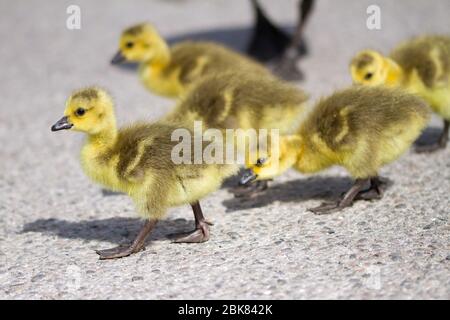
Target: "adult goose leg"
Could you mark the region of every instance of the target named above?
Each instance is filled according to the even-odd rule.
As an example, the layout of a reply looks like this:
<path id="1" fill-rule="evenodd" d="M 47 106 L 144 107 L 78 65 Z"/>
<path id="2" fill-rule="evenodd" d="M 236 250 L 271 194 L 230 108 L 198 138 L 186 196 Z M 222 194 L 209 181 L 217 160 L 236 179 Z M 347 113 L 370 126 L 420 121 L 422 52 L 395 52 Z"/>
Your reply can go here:
<path id="1" fill-rule="evenodd" d="M 314 0 L 299 0 L 299 11 L 298 22 L 290 43 L 284 52 L 280 60 L 274 68 L 274 72 L 286 80 L 298 81 L 303 79 L 303 74 L 296 64 L 301 55 L 305 55 L 307 51 L 303 35 L 305 26 L 314 4 Z"/>
<path id="2" fill-rule="evenodd" d="M 262 9 L 257 0 L 251 0 L 252 5 L 256 20 L 253 32 L 252 38 L 250 41 L 247 51 L 248 54 L 258 60 L 265 62 L 281 56 L 288 46 L 290 42 L 290 38 L 288 34 L 273 24 Z"/>

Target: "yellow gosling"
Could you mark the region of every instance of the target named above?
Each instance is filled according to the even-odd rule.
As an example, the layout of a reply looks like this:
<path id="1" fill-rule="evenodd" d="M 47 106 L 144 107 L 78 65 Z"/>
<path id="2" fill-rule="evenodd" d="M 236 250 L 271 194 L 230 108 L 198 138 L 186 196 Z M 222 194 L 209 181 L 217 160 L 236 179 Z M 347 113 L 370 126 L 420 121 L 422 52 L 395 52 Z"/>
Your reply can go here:
<path id="1" fill-rule="evenodd" d="M 241 184 L 247 184 L 254 180 L 274 178 L 291 167 L 303 173 L 315 173 L 334 165 L 343 166 L 356 181 L 353 187 L 336 203 L 324 204 L 310 210 L 318 214 L 336 211 L 351 205 L 356 198 L 369 200 L 382 198 L 381 182 L 377 174 L 381 167 L 394 161 L 406 151 L 423 130 L 429 118 L 428 106 L 422 99 L 398 89 L 383 87 L 369 87 L 357 86 L 336 93 L 318 103 L 304 121 L 296 134 L 281 137 L 278 155 L 271 155 L 266 158 L 260 158 L 256 163 L 249 165 L 249 170 L 241 177 Z M 362 189 L 370 183 L 369 190 Z"/>
<path id="2" fill-rule="evenodd" d="M 251 74 L 246 75 L 230 72 L 206 77 L 193 86 L 191 90 L 182 98 L 174 109 L 164 120 L 170 123 L 178 122 L 191 128 L 194 121 L 202 121 L 204 128 L 256 130 L 265 129 L 269 130 L 276 129 L 282 134 L 293 133 L 306 113 L 306 103 L 309 97 L 306 93 L 290 84 L 272 77 L 261 77 Z M 240 187 L 234 190 L 236 196 L 249 196 L 258 191 L 268 189 L 268 181 L 261 181 L 244 188 Z M 249 158 L 254 155 L 252 148 L 246 143 L 245 157 Z"/>
<path id="3" fill-rule="evenodd" d="M 111 61 L 114 65 L 126 61 L 139 63 L 139 76 L 142 82 L 147 89 L 159 95 L 177 97 L 186 92 L 193 83 L 207 75 L 212 75 L 227 71 L 238 71 L 244 73 L 257 74 L 261 76 L 272 76 L 270 71 L 255 61 L 218 44 L 207 42 L 197 42 L 189 41 L 181 42 L 170 48 L 166 42 L 151 24 L 143 23 L 128 28 L 122 33 L 119 43 L 119 50 Z"/>
<path id="4" fill-rule="evenodd" d="M 202 121 L 205 127 L 223 129 L 279 129 L 283 135 L 294 131 L 305 112 L 308 96 L 305 92 L 286 82 L 270 77 L 261 77 L 251 74 L 244 75 L 236 72 L 227 72 L 220 74 L 208 76 L 194 85 L 190 91 L 180 99 L 173 111 L 165 117 L 166 121 L 175 122 L 182 122 L 188 126 L 195 121 Z"/>
<path id="5" fill-rule="evenodd" d="M 93 181 L 113 190 L 124 192 L 132 198 L 138 212 L 146 221 L 138 236 L 130 246 L 97 251 L 101 259 L 121 258 L 140 251 L 144 248 L 145 239 L 160 219 L 163 218 L 168 208 L 185 204 L 191 204 L 194 213 L 196 229 L 186 236 L 178 238 L 177 242 L 201 242 L 209 240 L 209 227 L 200 207 L 199 200 L 220 187 L 224 179 L 234 174 L 239 168 L 235 165 L 174 163 L 172 159 L 172 151 L 177 142 L 171 141 L 171 133 L 179 127 L 165 123 L 136 123 L 130 126 L 117 129 L 112 99 L 104 90 L 97 88 L 88 88 L 74 92 L 67 101 L 64 116 L 51 127 L 52 131 L 67 129 L 84 132 L 88 137 L 81 151 L 81 161 L 83 170 Z"/>
<path id="6" fill-rule="evenodd" d="M 426 100 L 434 111 L 444 119 L 444 129 L 437 143 L 432 145 L 418 148 L 418 152 L 431 152 L 446 147 L 448 140 L 448 136 L 450 117 L 450 36 L 440 36 L 434 35 L 414 38 L 401 44 L 392 51 L 389 56 L 385 56 L 381 53 L 371 50 L 365 50 L 357 54 L 351 61 L 350 70 L 353 81 L 358 84 L 373 86 L 377 85 L 396 86 L 404 88 Z"/>

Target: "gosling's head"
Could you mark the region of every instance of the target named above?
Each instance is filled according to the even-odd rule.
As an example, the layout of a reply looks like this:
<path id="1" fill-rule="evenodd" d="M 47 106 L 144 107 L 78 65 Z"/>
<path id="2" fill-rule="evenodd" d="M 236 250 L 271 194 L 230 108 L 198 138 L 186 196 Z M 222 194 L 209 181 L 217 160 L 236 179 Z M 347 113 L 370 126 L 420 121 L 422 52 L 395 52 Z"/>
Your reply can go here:
<path id="1" fill-rule="evenodd" d="M 386 81 L 387 75 L 387 71 L 386 61 L 382 54 L 372 50 L 366 50 L 357 54 L 352 60 L 350 66 L 350 70 L 353 81 L 355 84 L 370 85 L 374 86 L 384 84 Z"/>
<path id="2" fill-rule="evenodd" d="M 87 133 L 93 135 L 115 127 L 115 120 L 113 108 L 113 103 L 111 98 L 106 91 L 91 86 L 90 88 L 82 89 L 75 92 L 67 99 L 66 106 L 63 117 L 54 124 L 51 128 L 52 131 L 66 130 L 70 129 Z"/>
<path id="3" fill-rule="evenodd" d="M 148 23 L 143 23 L 131 27 L 123 31 L 119 43 L 119 50 L 110 62 L 113 64 L 118 64 L 124 62 L 136 62 L 138 63 L 150 61 L 158 58 L 167 53 L 167 45 L 153 26 Z"/>
<path id="4" fill-rule="evenodd" d="M 258 156 L 256 161 L 249 161 L 246 166 L 247 168 L 241 177 L 240 182 L 241 185 L 246 185 L 256 180 L 269 180 L 274 178 L 290 168 L 297 160 L 301 150 L 301 139 L 297 136 L 285 136 L 280 139 L 278 144 L 269 150 L 268 155 Z"/>

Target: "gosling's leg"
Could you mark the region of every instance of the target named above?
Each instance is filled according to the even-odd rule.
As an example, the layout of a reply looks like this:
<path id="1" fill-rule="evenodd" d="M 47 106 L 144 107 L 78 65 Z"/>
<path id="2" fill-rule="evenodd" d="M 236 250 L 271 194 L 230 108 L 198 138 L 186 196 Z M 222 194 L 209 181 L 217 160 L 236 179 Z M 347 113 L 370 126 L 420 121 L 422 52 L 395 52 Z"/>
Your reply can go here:
<path id="1" fill-rule="evenodd" d="M 246 197 L 250 198 L 256 196 L 267 189 L 269 185 L 268 180 L 259 180 L 244 186 L 240 186 L 233 189 L 233 193 L 236 198 L 241 198 Z"/>
<path id="2" fill-rule="evenodd" d="M 146 239 L 157 223 L 157 220 L 153 219 L 149 219 L 151 220 L 147 220 L 137 236 L 131 245 L 121 245 L 117 247 L 109 249 L 103 250 L 97 250 L 96 253 L 100 256 L 100 260 L 109 259 L 115 259 L 125 257 L 138 252 L 145 249 L 144 245 Z"/>
<path id="3" fill-rule="evenodd" d="M 339 201 L 331 203 L 324 203 L 317 207 L 308 210 L 316 214 L 326 214 L 342 210 L 344 208 L 351 206 L 356 196 L 362 191 L 364 187 L 371 179 L 356 179 L 354 184 L 343 196 Z"/>
<path id="4" fill-rule="evenodd" d="M 303 75 L 297 64 L 298 59 L 301 55 L 306 54 L 307 49 L 304 43 L 303 36 L 305 26 L 314 4 L 314 0 L 299 0 L 299 9 L 298 22 L 294 33 L 290 43 L 284 52 L 279 63 L 274 67 L 274 72 L 287 80 L 297 81 L 303 79 Z"/>
<path id="5" fill-rule="evenodd" d="M 370 187 L 366 190 L 364 190 L 358 193 L 354 200 L 378 200 L 382 198 L 384 193 L 384 191 L 382 187 L 385 183 L 378 177 L 374 177 L 370 179 Z"/>
<path id="6" fill-rule="evenodd" d="M 199 243 L 208 241 L 210 236 L 209 226 L 213 224 L 207 221 L 204 217 L 200 205 L 198 201 L 191 205 L 192 207 L 195 219 L 195 223 L 196 227 L 194 231 L 184 234 L 177 238 L 174 242 L 179 243 Z"/>
<path id="7" fill-rule="evenodd" d="M 437 142 L 430 145 L 420 146 L 416 148 L 416 152 L 421 153 L 427 153 L 436 151 L 442 149 L 444 149 L 447 145 L 449 138 L 449 133 L 450 121 L 446 120 L 444 120 L 444 127 L 442 132 Z"/>
<path id="8" fill-rule="evenodd" d="M 449 138 L 450 121 L 448 120 L 444 120 L 444 126 L 443 131 L 440 137 L 439 142 L 440 146 L 443 148 L 445 148 L 447 145 Z"/>

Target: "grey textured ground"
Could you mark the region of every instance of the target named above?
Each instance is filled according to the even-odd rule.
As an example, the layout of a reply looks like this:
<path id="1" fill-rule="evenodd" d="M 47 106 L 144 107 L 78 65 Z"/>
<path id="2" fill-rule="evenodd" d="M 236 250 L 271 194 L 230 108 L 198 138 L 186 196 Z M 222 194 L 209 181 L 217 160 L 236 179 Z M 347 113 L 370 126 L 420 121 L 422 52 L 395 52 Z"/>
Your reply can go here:
<path id="1" fill-rule="evenodd" d="M 242 48 L 248 38 L 251 12 L 247 1 L 228 0 L 142 1 L 0 1 L 0 36 L 3 40 L 0 49 L 1 84 L 0 129 L 1 142 L 0 159 L 0 297 L 17 299 L 98 298 L 257 298 L 450 298 L 449 196 L 450 188 L 450 149 L 433 155 L 407 154 L 399 161 L 383 169 L 381 173 L 394 181 L 382 202 L 358 203 L 343 212 L 326 216 L 315 216 L 305 210 L 325 199 L 336 197 L 351 184 L 343 170 L 334 168 L 316 176 L 306 177 L 292 171 L 279 178 L 266 195 L 247 202 L 236 201 L 225 187 L 203 201 L 204 212 L 215 223 L 211 240 L 203 245 L 175 245 L 167 239 L 167 234 L 192 228 L 192 214 L 188 207 L 173 208 L 153 235 L 145 252 L 117 261 L 99 261 L 93 249 L 110 247 L 134 236 L 140 225 L 126 196 L 106 196 L 81 173 L 77 155 L 83 138 L 74 132 L 50 133 L 49 126 L 62 115 L 66 96 L 75 88 L 92 84 L 104 85 L 115 95 L 120 123 L 142 118 L 155 119 L 167 112 L 173 102 L 146 93 L 133 72 L 111 67 L 108 61 L 116 49 L 117 37 L 122 27 L 144 20 L 154 21 L 164 35 L 171 37 L 203 35 L 220 39 Z M 385 51 L 401 39 L 423 32 L 449 32 L 450 1 L 342 1 L 320 0 L 307 31 L 312 54 L 301 63 L 308 77 L 301 85 L 316 97 L 349 84 L 347 65 L 351 55 L 358 49 L 373 45 Z M 265 1 L 277 21 L 292 27 L 295 19 L 294 1 Z M 366 6 L 377 2 L 382 8 L 382 31 L 370 31 L 365 28 Z M 82 8 L 82 29 L 77 32 L 65 29 L 66 7 L 73 2 Z M 434 119 L 425 141 L 436 136 L 440 122 Z"/>

